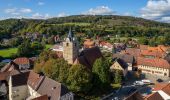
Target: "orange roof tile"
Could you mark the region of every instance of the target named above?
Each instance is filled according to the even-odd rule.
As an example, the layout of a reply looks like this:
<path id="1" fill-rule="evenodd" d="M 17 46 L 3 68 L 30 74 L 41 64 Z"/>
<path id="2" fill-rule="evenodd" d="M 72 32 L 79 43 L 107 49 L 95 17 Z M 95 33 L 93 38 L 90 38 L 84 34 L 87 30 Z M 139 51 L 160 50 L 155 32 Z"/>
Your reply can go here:
<path id="1" fill-rule="evenodd" d="M 16 65 L 25 64 L 29 64 L 30 62 L 30 60 L 28 58 L 24 57 L 19 57 L 21 58 L 16 58 L 14 61 L 14 63 L 18 64 Z"/>
<path id="2" fill-rule="evenodd" d="M 167 68 L 168 70 L 170 68 L 170 64 L 168 63 L 169 62 L 163 59 L 155 58 L 147 58 L 141 57 L 137 57 L 137 65 L 143 65 L 155 67 Z"/>
<path id="3" fill-rule="evenodd" d="M 169 83 L 157 83 L 159 84 L 155 84 L 154 88 L 153 86 L 153 91 L 159 91 L 160 90 L 168 84 Z"/>

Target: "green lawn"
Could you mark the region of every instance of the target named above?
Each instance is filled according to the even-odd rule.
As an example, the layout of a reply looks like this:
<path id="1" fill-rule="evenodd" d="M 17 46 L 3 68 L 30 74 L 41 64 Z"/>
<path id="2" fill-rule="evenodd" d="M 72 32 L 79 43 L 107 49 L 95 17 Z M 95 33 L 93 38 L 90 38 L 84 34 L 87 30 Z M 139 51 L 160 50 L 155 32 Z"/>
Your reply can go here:
<path id="1" fill-rule="evenodd" d="M 52 47 L 54 45 L 47 44 L 45 48 L 46 49 L 48 49 Z"/>
<path id="2" fill-rule="evenodd" d="M 17 48 L 7 48 L 9 49 L 4 49 L 0 50 L 0 56 L 4 57 L 5 58 L 9 58 L 12 54 L 16 54 L 17 52 Z"/>
<path id="3" fill-rule="evenodd" d="M 12 54 L 16 54 L 17 52 L 17 48 L 8 48 L 6 49 L 1 49 L 0 52 L 0 56 L 2 56 L 4 58 L 10 58 Z M 52 47 L 54 45 L 51 45 L 47 44 L 45 49 L 48 49 Z"/>

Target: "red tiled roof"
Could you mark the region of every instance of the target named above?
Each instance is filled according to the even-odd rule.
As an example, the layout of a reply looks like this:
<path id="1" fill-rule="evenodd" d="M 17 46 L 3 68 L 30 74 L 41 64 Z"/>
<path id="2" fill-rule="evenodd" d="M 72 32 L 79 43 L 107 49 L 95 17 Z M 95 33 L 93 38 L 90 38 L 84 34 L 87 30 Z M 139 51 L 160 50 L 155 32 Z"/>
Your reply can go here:
<path id="1" fill-rule="evenodd" d="M 7 79 L 10 74 L 10 72 L 0 72 L 0 81 L 4 80 L 8 80 Z"/>
<path id="2" fill-rule="evenodd" d="M 165 60 L 160 58 L 161 59 L 157 58 L 147 58 L 141 57 L 137 57 L 137 65 L 143 65 L 155 67 L 167 68 L 168 70 L 170 67 L 170 63 L 169 65 L 168 61 Z"/>
<path id="3" fill-rule="evenodd" d="M 141 45 L 138 47 L 142 50 L 147 50 L 148 49 L 148 45 Z"/>
<path id="4" fill-rule="evenodd" d="M 164 100 L 161 95 L 157 92 L 154 93 L 146 97 L 145 100 Z"/>
<path id="5" fill-rule="evenodd" d="M 19 57 L 21 58 L 16 58 L 14 61 L 14 63 L 19 64 L 17 65 L 24 64 L 29 64 L 30 62 L 30 60 L 28 58 L 24 57 Z"/>
<path id="6" fill-rule="evenodd" d="M 139 92 L 135 91 L 137 92 L 132 93 L 131 95 L 124 99 L 127 100 L 144 100 L 142 96 Z"/>
<path id="7" fill-rule="evenodd" d="M 155 84 L 154 88 L 153 86 L 153 91 L 159 91 L 160 90 L 168 84 L 169 83 L 157 83 L 159 84 Z"/>
<path id="8" fill-rule="evenodd" d="M 106 41 L 101 41 L 99 44 L 102 46 L 106 46 L 110 48 L 114 47 L 113 46 L 112 44 Z"/>
<path id="9" fill-rule="evenodd" d="M 47 95 L 45 95 L 38 97 L 31 100 L 49 100 Z"/>
<path id="10" fill-rule="evenodd" d="M 158 58 L 164 57 L 162 56 L 166 53 L 158 51 L 146 50 L 141 50 L 141 55 L 146 56 L 151 56 L 160 57 Z"/>
<path id="11" fill-rule="evenodd" d="M 132 48 L 126 48 L 126 50 L 122 53 L 129 54 L 135 57 L 135 58 L 140 56 L 141 52 L 141 50 L 140 49 Z"/>
<path id="12" fill-rule="evenodd" d="M 162 92 L 163 90 L 166 94 L 170 95 L 170 83 L 168 84 L 164 87 L 162 88 Z"/>

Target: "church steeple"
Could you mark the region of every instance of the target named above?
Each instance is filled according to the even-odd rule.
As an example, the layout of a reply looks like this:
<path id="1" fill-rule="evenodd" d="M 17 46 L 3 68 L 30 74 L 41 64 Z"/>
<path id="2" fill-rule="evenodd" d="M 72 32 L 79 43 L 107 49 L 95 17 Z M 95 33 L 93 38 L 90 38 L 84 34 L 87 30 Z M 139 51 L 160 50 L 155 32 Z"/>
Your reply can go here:
<path id="1" fill-rule="evenodd" d="M 73 34 L 71 30 L 71 29 L 70 27 L 69 31 L 67 39 L 68 37 L 71 42 L 73 39 Z"/>
<path id="2" fill-rule="evenodd" d="M 76 58 L 78 57 L 79 51 L 78 40 L 77 42 L 76 36 L 75 38 L 72 32 L 70 27 L 70 29 L 68 35 L 66 39 L 63 43 L 63 58 L 67 61 L 68 61 L 69 64 L 73 64 Z"/>

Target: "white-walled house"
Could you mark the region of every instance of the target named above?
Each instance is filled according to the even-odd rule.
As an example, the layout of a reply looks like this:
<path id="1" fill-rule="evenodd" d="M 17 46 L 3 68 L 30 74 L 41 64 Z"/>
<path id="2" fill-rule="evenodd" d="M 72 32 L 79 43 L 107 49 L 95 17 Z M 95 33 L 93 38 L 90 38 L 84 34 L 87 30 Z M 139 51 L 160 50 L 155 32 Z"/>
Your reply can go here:
<path id="1" fill-rule="evenodd" d="M 168 61 L 165 60 L 160 58 L 148 58 L 138 57 L 137 60 L 137 65 L 138 69 L 141 69 L 142 73 L 155 75 L 160 76 L 170 77 L 170 63 L 169 65 Z"/>
<path id="2" fill-rule="evenodd" d="M 63 85 L 62 84 L 55 81 L 45 76 L 43 76 L 33 72 L 34 71 L 30 71 L 28 72 L 27 72 L 11 76 L 10 77 L 8 82 L 9 86 L 9 100 L 30 100 L 41 97 L 45 97 L 47 98 L 42 100 L 74 100 L 74 97 L 72 92 L 69 92 L 67 88 Z"/>

